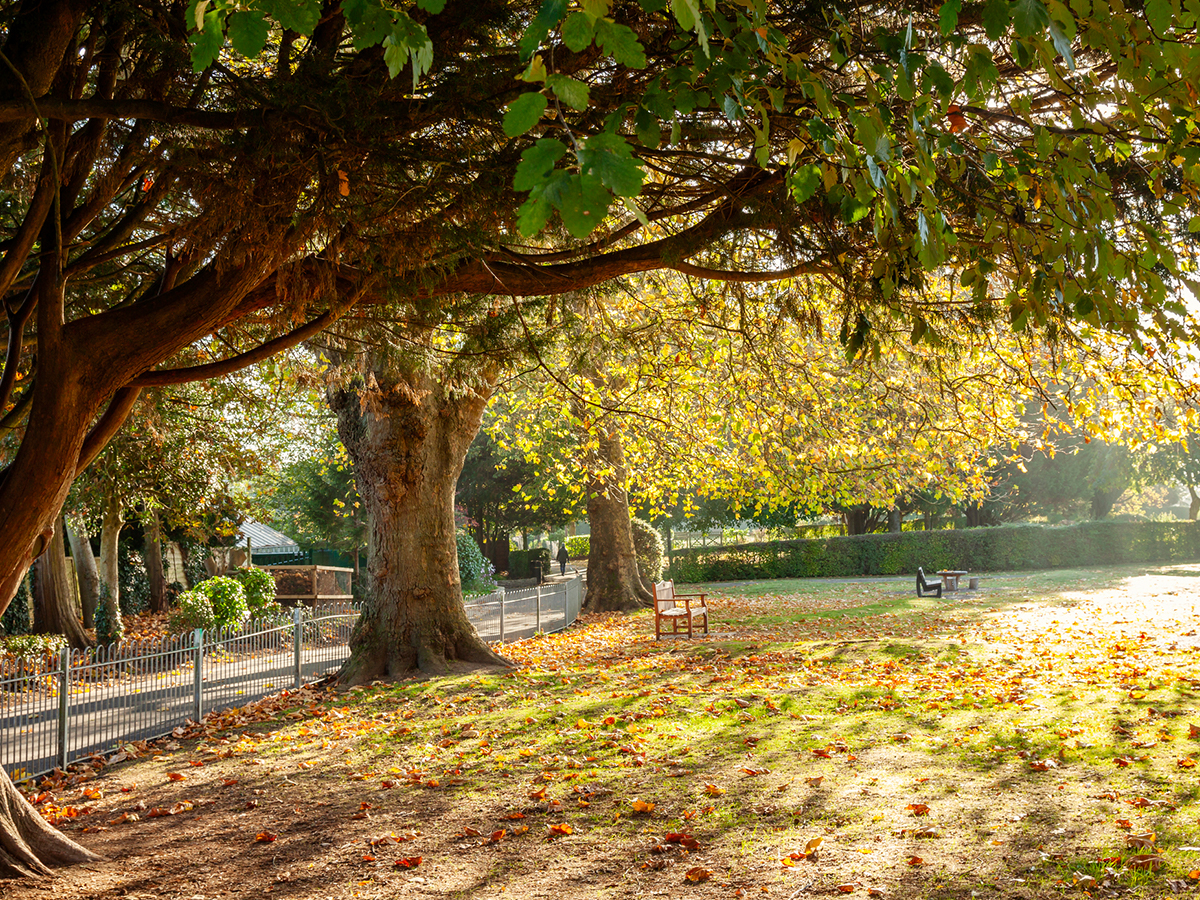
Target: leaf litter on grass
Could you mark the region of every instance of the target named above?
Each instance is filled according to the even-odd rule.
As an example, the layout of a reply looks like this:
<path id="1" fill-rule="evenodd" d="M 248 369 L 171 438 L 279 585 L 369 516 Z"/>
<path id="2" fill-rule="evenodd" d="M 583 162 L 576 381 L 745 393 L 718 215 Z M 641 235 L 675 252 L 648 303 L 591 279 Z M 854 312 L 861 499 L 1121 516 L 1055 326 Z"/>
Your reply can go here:
<path id="1" fill-rule="evenodd" d="M 1152 592 L 1174 601 L 1147 603 L 1135 577 L 1083 596 L 1031 596 L 1024 578 L 952 605 L 915 602 L 888 582 L 737 594 L 728 586 L 711 601 L 719 619 L 710 640 L 654 642 L 647 615 L 590 617 L 578 628 L 504 647 L 520 669 L 334 691 L 314 687 L 215 716 L 157 746 L 129 744 L 118 769 L 92 763 L 40 785 L 35 795 L 42 813 L 133 872 L 155 864 L 180 882 L 157 895 L 183 897 L 185 862 L 213 884 L 232 883 L 215 862 L 235 846 L 244 883 L 268 893 L 303 883 L 323 896 L 451 895 L 479 882 L 528 896 L 635 896 L 687 886 L 691 896 L 858 891 L 901 898 L 950 887 L 1024 896 L 1032 889 L 1074 890 L 1083 877 L 1108 886 L 1166 891 L 1196 870 L 1197 789 L 1178 762 L 1197 752 L 1196 594 L 1184 578 L 1156 575 Z M 404 835 L 404 855 L 384 856 L 371 841 L 381 835 Z M 114 898 L 126 876 L 111 872 Z M 145 815 L 177 806 L 168 820 Z M 77 876 L 67 869 L 64 898 Z"/>

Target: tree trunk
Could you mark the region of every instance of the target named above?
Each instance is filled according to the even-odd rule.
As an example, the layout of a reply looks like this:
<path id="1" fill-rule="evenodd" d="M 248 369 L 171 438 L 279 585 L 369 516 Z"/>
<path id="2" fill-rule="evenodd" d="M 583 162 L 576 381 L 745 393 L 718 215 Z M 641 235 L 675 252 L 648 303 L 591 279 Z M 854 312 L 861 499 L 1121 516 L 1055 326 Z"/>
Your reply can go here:
<path id="1" fill-rule="evenodd" d="M 94 626 L 95 613 L 99 600 L 100 588 L 100 578 L 95 557 L 92 550 L 89 536 L 84 522 L 80 520 L 68 527 L 67 533 L 74 562 L 81 603 L 83 626 L 88 629 Z"/>
<path id="2" fill-rule="evenodd" d="M 0 878 L 15 878 L 50 874 L 50 867 L 70 865 L 100 859 L 95 854 L 70 840 L 50 826 L 43 818 L 24 798 L 12 783 L 4 771 L 0 768 Z"/>
<path id="3" fill-rule="evenodd" d="M 101 537 L 100 573 L 102 583 L 106 586 L 113 605 L 120 605 L 118 551 L 120 532 L 124 523 L 124 509 L 116 496 L 110 496 L 106 501 L 102 522 Z"/>
<path id="4" fill-rule="evenodd" d="M 165 612 L 167 607 L 166 596 L 166 583 L 162 561 L 161 520 L 156 508 L 143 508 L 144 537 L 144 560 L 150 588 L 150 610 L 155 613 Z"/>
<path id="5" fill-rule="evenodd" d="M 70 575 L 65 556 L 64 523 L 61 518 L 48 547 L 35 563 L 35 588 L 34 592 L 35 632 L 45 634 L 62 634 L 73 648 L 91 647 L 92 641 L 86 633 L 76 613 L 73 594 L 69 584 Z"/>
<path id="6" fill-rule="evenodd" d="M 1198 494 L 1194 486 L 1188 485 L 1188 489 L 1190 497 L 1189 514 L 1189 519 L 1195 521 L 1200 513 L 1200 494 Z"/>
<path id="7" fill-rule="evenodd" d="M 590 528 L 587 589 L 585 608 L 592 612 L 633 610 L 653 603 L 653 594 L 644 584 L 639 572 L 633 541 L 626 486 L 627 474 L 619 435 L 603 434 L 597 436 L 600 462 L 610 473 L 603 476 L 593 476 L 589 484 L 588 513 Z"/>
<path id="8" fill-rule="evenodd" d="M 491 665 L 509 665 L 478 636 L 463 608 L 455 535 L 454 504 L 456 482 L 470 444 L 478 430 L 491 387 L 480 390 L 444 386 L 428 373 L 393 377 L 374 372 L 367 387 L 360 382 L 350 389 L 330 388 L 327 399 L 338 418 L 338 432 L 354 465 L 355 479 L 368 520 L 367 601 L 351 639 L 351 654 L 341 672 L 341 679 L 351 684 L 409 672 L 444 673 L 452 660 Z"/>

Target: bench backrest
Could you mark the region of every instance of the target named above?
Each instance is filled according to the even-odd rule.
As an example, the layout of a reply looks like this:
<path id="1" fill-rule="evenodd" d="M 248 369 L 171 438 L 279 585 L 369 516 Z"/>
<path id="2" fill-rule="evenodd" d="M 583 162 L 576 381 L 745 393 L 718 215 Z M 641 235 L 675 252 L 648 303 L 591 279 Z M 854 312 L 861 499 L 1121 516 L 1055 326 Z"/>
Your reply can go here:
<path id="1" fill-rule="evenodd" d="M 922 590 L 928 589 L 928 585 L 922 568 L 918 566 L 917 575 L 917 581 Z"/>
<path id="2" fill-rule="evenodd" d="M 655 591 L 656 607 L 659 609 L 667 609 L 671 608 L 675 605 L 673 580 L 666 580 L 655 584 Z"/>

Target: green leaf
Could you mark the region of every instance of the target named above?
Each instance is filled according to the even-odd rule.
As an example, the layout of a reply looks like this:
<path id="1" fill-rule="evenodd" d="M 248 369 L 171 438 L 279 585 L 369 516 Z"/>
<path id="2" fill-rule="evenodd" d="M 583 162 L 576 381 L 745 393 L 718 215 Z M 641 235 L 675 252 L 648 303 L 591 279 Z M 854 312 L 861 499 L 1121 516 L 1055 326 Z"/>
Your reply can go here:
<path id="1" fill-rule="evenodd" d="M 542 138 L 523 152 L 514 177 L 513 188 L 519 191 L 530 191 L 546 181 L 554 166 L 567 153 L 567 147 L 561 142 L 552 138 Z"/>
<path id="2" fill-rule="evenodd" d="M 1200 215 L 1191 217 L 1189 221 L 1188 226 L 1189 232 L 1195 233 L 1200 232 Z"/>
<path id="3" fill-rule="evenodd" d="M 700 15 L 698 0 L 671 0 L 670 5 L 677 22 L 684 31 L 692 31 Z"/>
<path id="4" fill-rule="evenodd" d="M 503 131 L 510 137 L 516 137 L 527 132 L 535 126 L 540 119 L 548 104 L 547 98 L 541 92 L 530 92 L 520 96 L 510 105 L 504 115 L 502 122 Z"/>
<path id="5" fill-rule="evenodd" d="M 320 0 L 262 0 L 262 6 L 269 16 L 277 21 L 283 28 L 295 31 L 304 36 L 310 36 L 320 20 L 321 10 Z"/>
<path id="6" fill-rule="evenodd" d="M 926 89 L 931 88 L 943 97 L 950 98 L 954 89 L 954 81 L 948 72 L 940 64 L 932 63 L 924 70 L 923 79 L 927 85 Z"/>
<path id="7" fill-rule="evenodd" d="M 269 24 L 261 12 L 235 12 L 229 16 L 227 23 L 227 31 L 230 42 L 237 52 L 248 58 L 255 58 L 265 47 L 269 31 Z"/>
<path id="8" fill-rule="evenodd" d="M 441 13 L 444 9 L 446 4 L 446 0 L 417 0 L 417 7 L 432 14 L 436 14 Z"/>
<path id="9" fill-rule="evenodd" d="M 199 72 L 203 71 L 216 60 L 224 44 L 224 37 L 222 24 L 218 15 L 214 10 L 208 10 L 204 15 L 204 29 L 193 34 L 188 38 L 192 46 L 191 55 L 194 71 Z"/>
<path id="10" fill-rule="evenodd" d="M 554 170 L 530 192 L 530 196 L 518 211 L 518 228 L 524 236 L 531 236 L 544 228 L 553 209 L 562 207 L 565 193 L 569 187 L 573 176 L 563 170 Z"/>
<path id="11" fill-rule="evenodd" d="M 559 211 L 564 223 L 571 234 L 578 239 L 586 238 L 603 220 L 612 201 L 611 195 L 597 175 L 572 175 L 562 193 L 562 201 Z"/>
<path id="12" fill-rule="evenodd" d="M 1015 0 L 1012 8 L 1014 29 L 1019 37 L 1029 37 L 1039 34 L 1049 25 L 1050 19 L 1046 8 L 1042 0 Z"/>
<path id="13" fill-rule="evenodd" d="M 722 97 L 722 109 L 727 119 L 731 122 L 737 122 L 742 118 L 740 105 L 735 97 L 727 94 Z"/>
<path id="14" fill-rule="evenodd" d="M 641 144 L 652 149 L 657 148 L 661 141 L 661 130 L 657 118 L 646 109 L 639 109 L 635 117 L 634 125 L 636 133 Z"/>
<path id="15" fill-rule="evenodd" d="M 381 44 L 392 29 L 395 23 L 393 13 L 380 7 L 377 3 L 366 0 L 344 0 L 342 7 L 353 36 L 352 44 L 355 49 L 360 51 Z"/>
<path id="16" fill-rule="evenodd" d="M 636 196 L 640 191 L 643 182 L 644 174 L 637 160 L 633 157 L 628 143 L 620 136 L 608 133 L 601 133 L 588 139 L 578 152 L 580 166 L 584 175 L 593 174 L 615 195 L 626 197 Z"/>
<path id="17" fill-rule="evenodd" d="M 1165 36 L 1172 24 L 1174 16 L 1174 11 L 1170 0 L 1146 0 L 1145 7 L 1146 19 L 1158 36 Z"/>
<path id="18" fill-rule="evenodd" d="M 939 12 L 939 29 L 942 35 L 947 36 L 951 34 L 957 29 L 958 23 L 958 19 L 962 4 L 961 0 L 945 0 Z"/>
<path id="19" fill-rule="evenodd" d="M 543 0 L 542 6 L 522 36 L 518 44 L 521 62 L 525 62 L 533 55 L 552 27 L 556 26 L 566 13 L 567 5 L 567 0 Z"/>
<path id="20" fill-rule="evenodd" d="M 605 19 L 599 19 L 595 26 L 595 41 L 602 51 L 613 57 L 615 61 L 630 68 L 640 69 L 645 67 L 647 62 L 644 50 L 633 31 L 627 26 L 615 23 Z"/>
<path id="21" fill-rule="evenodd" d="M 819 166 L 813 164 L 797 167 L 791 176 L 791 192 L 796 203 L 801 204 L 805 202 L 815 194 L 817 187 L 822 183 L 822 174 Z"/>
<path id="22" fill-rule="evenodd" d="M 862 203 L 855 197 L 848 195 L 843 199 L 841 206 L 841 211 L 843 220 L 846 224 L 851 225 L 856 223 L 868 215 L 870 211 L 870 207 Z"/>
<path id="23" fill-rule="evenodd" d="M 576 12 L 567 18 L 562 27 L 562 38 L 565 45 L 574 52 L 580 52 L 592 43 L 595 31 L 592 19 L 583 12 Z"/>
<path id="24" fill-rule="evenodd" d="M 1049 31 L 1054 45 L 1067 64 L 1071 71 L 1075 71 L 1075 64 L 1072 47 L 1072 42 L 1063 27 L 1058 21 L 1051 19 L 1049 23 Z"/>
<path id="25" fill-rule="evenodd" d="M 586 110 L 589 104 L 589 86 L 582 82 L 558 73 L 547 76 L 547 84 L 560 100 L 576 110 Z"/>
<path id="26" fill-rule="evenodd" d="M 1008 28 L 1010 21 L 1010 10 L 1008 0 L 987 0 L 983 7 L 982 18 L 986 34 L 990 40 L 995 41 L 999 40 Z"/>

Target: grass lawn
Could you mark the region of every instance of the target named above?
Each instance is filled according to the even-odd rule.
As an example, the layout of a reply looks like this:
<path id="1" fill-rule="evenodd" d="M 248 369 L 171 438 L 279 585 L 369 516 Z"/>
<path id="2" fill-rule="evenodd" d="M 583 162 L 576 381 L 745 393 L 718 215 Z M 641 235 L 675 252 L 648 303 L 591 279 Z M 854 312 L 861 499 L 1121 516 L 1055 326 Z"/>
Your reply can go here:
<path id="1" fill-rule="evenodd" d="M 919 600 L 907 578 L 709 584 L 714 632 L 707 639 L 654 641 L 651 614 L 592 619 L 580 627 L 505 648 L 520 668 L 335 691 L 321 689 L 213 719 L 201 731 L 52 792 L 41 806 L 107 861 L 60 873 L 52 893 L 59 898 L 384 897 L 522 898 L 871 896 L 922 897 L 1162 896 L 1195 891 L 1200 877 L 1200 715 L 1198 711 L 1200 565 L 1158 569 L 1112 568 L 984 576 L 981 590 Z M 49 886 L 0 882 L 6 899 L 45 898 Z"/>

